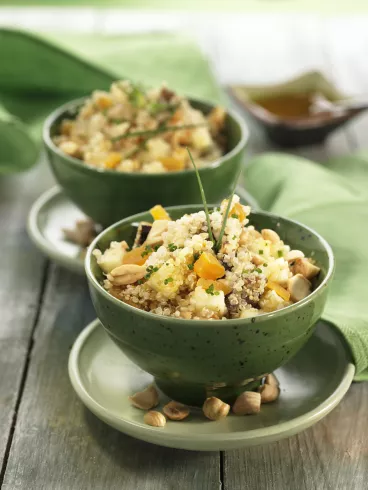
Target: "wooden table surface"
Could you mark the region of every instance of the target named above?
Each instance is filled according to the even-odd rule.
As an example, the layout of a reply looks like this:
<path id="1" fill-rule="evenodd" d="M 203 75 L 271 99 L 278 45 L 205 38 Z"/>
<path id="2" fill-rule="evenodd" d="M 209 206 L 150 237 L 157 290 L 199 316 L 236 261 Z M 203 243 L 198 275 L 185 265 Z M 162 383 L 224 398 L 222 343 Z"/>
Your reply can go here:
<path id="1" fill-rule="evenodd" d="M 360 490 L 368 487 L 368 383 L 354 384 L 340 405 L 322 421 L 300 434 L 274 444 L 229 452 L 198 453 L 157 447 L 131 438 L 105 425 L 87 410 L 77 398 L 69 382 L 67 371 L 68 354 L 77 335 L 95 315 L 90 301 L 85 279 L 60 268 L 49 262 L 30 242 L 25 227 L 28 212 L 32 203 L 53 181 L 45 164 L 41 163 L 29 172 L 0 179 L 0 245 L 2 253 L 0 299 L 0 487 L 4 490 L 216 490 L 272 490 Z M 322 69 L 345 90 L 357 93 L 367 91 L 368 69 L 365 56 L 368 39 L 366 24 L 358 18 L 272 17 L 251 15 L 240 18 L 232 17 L 208 37 L 194 22 L 189 27 L 212 59 L 216 72 L 222 83 L 266 81 L 281 79 L 308 68 Z M 320 161 L 364 148 L 368 132 L 368 116 L 363 116 L 343 129 L 338 131 L 322 146 L 297 149 L 295 153 Z M 42 15 L 18 13 L 0 9 L 0 21 L 8 25 L 25 25 L 42 28 Z M 107 11 L 103 17 L 104 30 L 110 25 L 115 32 L 123 31 L 130 20 L 115 11 Z M 258 129 L 252 127 L 251 153 L 274 149 Z M 77 10 L 75 15 L 84 17 L 83 30 L 94 29 L 99 25 L 93 14 Z M 44 25 L 55 22 L 55 16 L 45 12 Z M 263 38 L 277 22 L 270 41 Z M 155 15 L 141 22 L 147 28 Z M 170 24 L 167 17 L 161 16 L 158 21 Z M 208 34 L 211 25 L 204 29 Z"/>

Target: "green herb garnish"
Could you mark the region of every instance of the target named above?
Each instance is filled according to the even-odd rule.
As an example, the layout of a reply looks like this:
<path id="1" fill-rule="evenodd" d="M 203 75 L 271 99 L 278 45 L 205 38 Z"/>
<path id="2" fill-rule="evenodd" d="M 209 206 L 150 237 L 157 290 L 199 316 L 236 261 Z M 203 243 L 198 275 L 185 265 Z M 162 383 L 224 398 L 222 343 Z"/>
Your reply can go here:
<path id="1" fill-rule="evenodd" d="M 236 235 L 233 235 L 232 239 L 235 240 L 237 238 Z"/>
<path id="2" fill-rule="evenodd" d="M 177 246 L 175 244 L 171 243 L 168 246 L 168 248 L 170 252 L 175 252 L 173 251 L 177 250 Z"/>
<path id="3" fill-rule="evenodd" d="M 153 248 L 154 251 L 156 252 L 160 247 L 160 245 L 155 245 Z"/>
<path id="4" fill-rule="evenodd" d="M 266 267 L 269 265 L 266 263 L 264 263 L 263 266 Z"/>
<path id="5" fill-rule="evenodd" d="M 200 123 L 196 124 L 190 124 L 174 126 L 159 126 L 158 128 L 150 130 L 145 130 L 128 132 L 122 135 L 115 137 L 111 138 L 111 141 L 114 142 L 119 141 L 123 139 L 141 137 L 146 137 L 151 138 L 151 137 L 161 133 L 179 131 L 185 129 L 190 129 L 207 126 L 209 125 L 206 123 Z"/>
<path id="6" fill-rule="evenodd" d="M 233 213 L 231 216 L 231 218 L 238 219 L 239 219 L 239 216 L 237 214 Z"/>
<path id="7" fill-rule="evenodd" d="M 158 271 L 159 269 L 158 267 L 150 266 L 149 267 L 148 266 L 146 270 L 147 274 L 143 277 L 145 277 L 145 279 L 149 279 L 153 273 Z"/>
<path id="8" fill-rule="evenodd" d="M 263 255 L 264 251 L 263 250 L 259 250 L 259 254 L 262 255 Z"/>
<path id="9" fill-rule="evenodd" d="M 148 244 L 145 248 L 145 250 L 141 253 L 141 257 L 144 257 L 150 254 L 151 252 L 152 254 L 152 247 L 149 245 Z"/>
<path id="10" fill-rule="evenodd" d="M 127 120 L 122 118 L 118 119 L 120 118 L 113 118 L 108 120 L 115 124 L 120 124 L 126 122 L 127 122 Z"/>
<path id="11" fill-rule="evenodd" d="M 173 282 L 173 278 L 171 277 L 169 277 L 164 280 L 164 284 L 166 285 L 172 282 Z"/>
<path id="12" fill-rule="evenodd" d="M 190 264 L 188 264 L 188 268 L 189 270 L 193 270 L 194 268 L 194 264 L 192 263 Z"/>
<path id="13" fill-rule="evenodd" d="M 218 240 L 215 244 L 215 252 L 217 253 L 219 250 L 221 246 L 224 233 L 232 202 L 238 180 L 241 173 L 242 167 L 240 167 L 237 176 L 235 180 L 235 184 L 232 192 L 229 198 L 228 197 L 228 202 L 224 217 L 223 216 L 223 221 Z M 235 216 L 238 217 L 238 215 Z"/>
<path id="14" fill-rule="evenodd" d="M 142 278 L 141 280 L 140 278 L 137 282 L 138 285 L 141 285 L 143 282 Z"/>
<path id="15" fill-rule="evenodd" d="M 262 273 L 262 270 L 260 268 L 256 268 L 255 267 L 254 272 L 261 273 Z"/>
<path id="16" fill-rule="evenodd" d="M 196 174 L 199 187 L 205 211 L 209 237 L 213 244 L 215 245 L 215 241 L 213 235 L 211 225 L 208 208 L 204 191 L 200 175 L 197 168 L 196 164 L 195 164 L 189 148 L 187 146 L 187 151 L 188 153 Z"/>
<path id="17" fill-rule="evenodd" d="M 207 294 L 212 295 L 219 295 L 219 291 L 216 291 L 214 288 L 214 284 L 212 283 L 205 291 Z"/>
<path id="18" fill-rule="evenodd" d="M 149 104 L 148 109 L 151 115 L 156 115 L 162 112 L 166 111 L 170 111 L 170 113 L 173 113 L 179 106 L 179 104 L 174 104 L 159 102 L 153 102 Z"/>
<path id="19" fill-rule="evenodd" d="M 133 86 L 132 90 L 129 94 L 128 96 L 129 100 L 133 106 L 137 108 L 141 108 L 145 105 L 146 99 L 145 94 L 142 88 L 137 85 Z"/>
<path id="20" fill-rule="evenodd" d="M 279 258 L 283 256 L 283 251 L 282 250 L 278 250 L 278 252 L 277 253 Z"/>

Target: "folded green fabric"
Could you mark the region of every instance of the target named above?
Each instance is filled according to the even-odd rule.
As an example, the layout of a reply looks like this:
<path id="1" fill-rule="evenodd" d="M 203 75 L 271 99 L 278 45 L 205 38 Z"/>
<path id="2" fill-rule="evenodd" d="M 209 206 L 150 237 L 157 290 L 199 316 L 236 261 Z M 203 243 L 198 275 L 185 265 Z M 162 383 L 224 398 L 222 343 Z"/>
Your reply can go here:
<path id="1" fill-rule="evenodd" d="M 163 80 L 180 92 L 217 101 L 221 100 L 223 96 L 205 59 L 196 45 L 190 40 L 180 35 L 162 34 L 146 34 L 119 36 L 50 35 L 41 37 L 21 31 L 5 29 L 0 30 L 0 174 L 24 170 L 35 163 L 41 141 L 41 127 L 46 116 L 55 108 L 65 102 L 89 93 L 96 88 L 105 89 L 117 78 L 129 78 L 150 85 L 160 84 Z"/>
<path id="2" fill-rule="evenodd" d="M 368 284 L 367 277 L 368 251 L 368 230 L 366 224 L 368 220 L 368 155 L 360 155 L 333 160 L 322 166 L 294 156 L 279 154 L 264 154 L 253 159 L 245 174 L 245 185 L 250 189 L 262 208 L 298 220 L 318 231 L 332 246 L 336 259 L 336 270 L 323 318 L 332 323 L 340 330 L 350 347 L 356 364 L 356 380 L 368 380 L 368 321 L 367 310 Z"/>

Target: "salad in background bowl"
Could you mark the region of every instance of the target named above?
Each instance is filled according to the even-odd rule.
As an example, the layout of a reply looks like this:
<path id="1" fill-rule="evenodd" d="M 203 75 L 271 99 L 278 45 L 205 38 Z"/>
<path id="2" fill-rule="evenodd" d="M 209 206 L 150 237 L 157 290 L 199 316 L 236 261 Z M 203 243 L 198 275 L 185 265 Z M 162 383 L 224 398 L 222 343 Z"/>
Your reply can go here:
<path id="1" fill-rule="evenodd" d="M 55 111 L 45 122 L 43 136 L 49 162 L 56 179 L 70 199 L 88 216 L 101 225 L 106 226 L 120 219 L 151 207 L 159 201 L 163 205 L 200 203 L 195 173 L 190 166 L 185 148 L 189 147 L 196 158 L 207 197 L 212 202 L 218 202 L 230 193 L 243 160 L 248 134 L 245 122 L 232 110 L 224 109 L 206 101 L 179 96 L 165 87 L 154 90 L 145 90 L 126 82 L 115 82 L 109 92 L 97 91 L 90 97 L 69 102 Z"/>

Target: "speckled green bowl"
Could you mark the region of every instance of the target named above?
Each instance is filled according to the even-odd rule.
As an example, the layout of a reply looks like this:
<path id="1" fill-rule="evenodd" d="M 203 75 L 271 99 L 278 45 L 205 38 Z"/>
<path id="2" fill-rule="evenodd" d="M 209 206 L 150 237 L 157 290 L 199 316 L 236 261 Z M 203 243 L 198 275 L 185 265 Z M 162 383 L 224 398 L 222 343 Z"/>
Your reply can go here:
<path id="1" fill-rule="evenodd" d="M 96 222 L 107 226 L 123 218 L 146 210 L 159 203 L 165 206 L 201 202 L 195 172 L 191 169 L 182 171 L 158 174 L 123 173 L 112 170 L 97 169 L 65 154 L 51 140 L 58 132 L 61 121 L 66 118 L 73 118 L 85 99 L 79 99 L 70 102 L 57 109 L 49 116 L 44 125 L 43 138 L 50 165 L 56 179 L 66 194 L 82 211 Z M 239 168 L 243 162 L 245 148 L 248 140 L 248 131 L 244 121 L 234 111 L 228 110 L 226 119 L 225 132 L 227 139 L 228 151 L 223 157 L 200 170 L 201 176 L 208 202 L 218 202 L 230 193 L 234 185 Z M 215 106 L 208 102 L 190 99 L 192 106 L 207 113 Z"/>
<path id="2" fill-rule="evenodd" d="M 169 397 L 193 405 L 200 405 L 207 396 L 214 395 L 230 401 L 240 392 L 254 385 L 247 385 L 247 380 L 272 372 L 293 357 L 310 337 L 323 310 L 334 267 L 333 253 L 327 242 L 314 231 L 297 222 L 262 212 L 254 212 L 251 216 L 251 222 L 257 229 L 268 228 L 275 229 L 282 239 L 293 248 L 303 250 L 306 255 L 314 258 L 322 270 L 310 295 L 300 302 L 275 312 L 258 316 L 251 319 L 241 319 L 221 321 L 203 321 L 185 320 L 160 316 L 137 309 L 118 300 L 105 291 L 101 285 L 103 277 L 92 252 L 96 248 L 105 250 L 112 240 L 125 240 L 132 244 L 138 221 L 151 219 L 148 213 L 139 214 L 123 220 L 104 230 L 89 247 L 86 258 L 85 267 L 92 298 L 98 317 L 111 337 L 130 359 L 140 367 L 154 376 L 157 384 Z M 186 213 L 198 211 L 202 206 L 190 205 L 169 208 L 170 215 L 175 219 Z"/>

